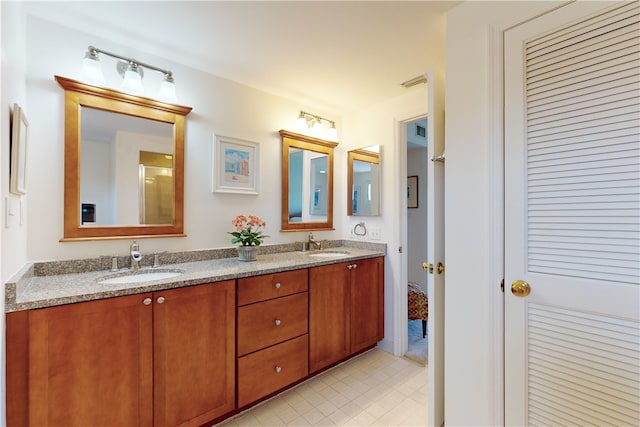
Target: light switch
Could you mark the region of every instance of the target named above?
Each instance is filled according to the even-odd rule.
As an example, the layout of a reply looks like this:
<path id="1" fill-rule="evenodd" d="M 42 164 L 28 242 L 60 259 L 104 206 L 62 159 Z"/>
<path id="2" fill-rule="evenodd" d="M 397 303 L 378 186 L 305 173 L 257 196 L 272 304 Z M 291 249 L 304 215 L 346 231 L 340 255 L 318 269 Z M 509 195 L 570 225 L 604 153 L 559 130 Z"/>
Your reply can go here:
<path id="1" fill-rule="evenodd" d="M 18 208 L 16 208 L 14 199 L 9 197 L 5 197 L 5 228 L 10 228 L 14 226 L 17 222 L 19 218 L 18 217 L 19 213 Z"/>
<path id="2" fill-rule="evenodd" d="M 370 227 L 369 232 L 371 241 L 372 240 L 381 240 L 381 231 L 380 227 Z"/>

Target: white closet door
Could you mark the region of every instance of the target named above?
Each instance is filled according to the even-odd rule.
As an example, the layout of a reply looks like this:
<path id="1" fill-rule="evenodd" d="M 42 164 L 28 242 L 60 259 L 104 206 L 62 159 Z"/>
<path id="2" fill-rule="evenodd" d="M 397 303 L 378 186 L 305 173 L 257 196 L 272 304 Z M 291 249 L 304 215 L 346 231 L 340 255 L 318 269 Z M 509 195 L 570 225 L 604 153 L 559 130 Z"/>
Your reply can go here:
<path id="1" fill-rule="evenodd" d="M 507 425 L 640 425 L 640 3 L 576 2 L 505 32 L 505 420 Z M 521 281 L 528 282 L 530 295 L 518 297 L 511 292 L 512 283 L 526 287 Z"/>

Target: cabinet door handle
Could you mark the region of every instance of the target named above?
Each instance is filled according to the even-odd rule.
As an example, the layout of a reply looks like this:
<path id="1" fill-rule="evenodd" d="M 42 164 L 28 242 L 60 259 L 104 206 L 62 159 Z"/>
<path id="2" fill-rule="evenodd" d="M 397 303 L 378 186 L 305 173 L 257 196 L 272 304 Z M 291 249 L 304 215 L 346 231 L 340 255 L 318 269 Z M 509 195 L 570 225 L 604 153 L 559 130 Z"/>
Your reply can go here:
<path id="1" fill-rule="evenodd" d="M 358 265 L 356 264 L 354 264 L 352 265 L 354 269 L 358 267 Z"/>
<path id="2" fill-rule="evenodd" d="M 274 286 L 276 289 L 280 289 L 281 288 L 281 284 L 280 282 L 276 282 L 274 285 Z"/>
<path id="3" fill-rule="evenodd" d="M 158 297 L 157 299 L 157 303 L 160 304 L 161 304 L 165 302 L 165 298 L 163 297 Z"/>
<path id="4" fill-rule="evenodd" d="M 351 264 L 346 267 L 350 270 L 353 269 L 353 264 Z"/>
<path id="5" fill-rule="evenodd" d="M 280 326 L 281 325 L 281 321 L 280 319 L 276 319 L 274 322 L 274 323 L 276 326 Z"/>
<path id="6" fill-rule="evenodd" d="M 150 305 L 152 301 L 152 299 L 150 298 L 146 298 L 143 300 L 143 304 L 146 305 Z"/>
<path id="7" fill-rule="evenodd" d="M 279 366 L 275 366 L 274 370 L 275 370 L 276 373 L 280 373 L 282 370 L 283 369 Z"/>

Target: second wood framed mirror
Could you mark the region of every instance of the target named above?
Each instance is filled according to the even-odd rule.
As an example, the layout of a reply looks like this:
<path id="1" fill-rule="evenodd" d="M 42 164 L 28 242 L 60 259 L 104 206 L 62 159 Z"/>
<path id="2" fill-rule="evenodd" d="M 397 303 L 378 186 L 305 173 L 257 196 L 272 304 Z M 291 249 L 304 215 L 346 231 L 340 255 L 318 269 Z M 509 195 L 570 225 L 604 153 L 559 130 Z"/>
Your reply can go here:
<path id="1" fill-rule="evenodd" d="M 332 142 L 282 130 L 280 134 L 282 138 L 282 188 L 281 231 L 333 230 L 333 149 L 339 144 Z"/>
<path id="2" fill-rule="evenodd" d="M 348 151 L 348 188 L 347 212 L 348 216 L 380 216 L 380 146 L 376 145 Z"/>

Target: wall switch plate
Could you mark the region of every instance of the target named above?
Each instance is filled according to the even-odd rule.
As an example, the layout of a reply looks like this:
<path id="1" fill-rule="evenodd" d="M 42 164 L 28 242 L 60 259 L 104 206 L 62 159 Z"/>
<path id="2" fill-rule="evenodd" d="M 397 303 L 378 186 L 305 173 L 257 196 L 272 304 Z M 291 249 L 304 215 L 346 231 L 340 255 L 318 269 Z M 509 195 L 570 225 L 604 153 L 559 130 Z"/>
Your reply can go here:
<path id="1" fill-rule="evenodd" d="M 18 220 L 19 213 L 18 209 L 15 205 L 14 199 L 9 197 L 5 197 L 5 228 L 10 228 L 14 226 Z"/>
<path id="2" fill-rule="evenodd" d="M 380 227 L 370 227 L 369 232 L 371 241 L 372 240 L 381 240 L 381 231 Z"/>

